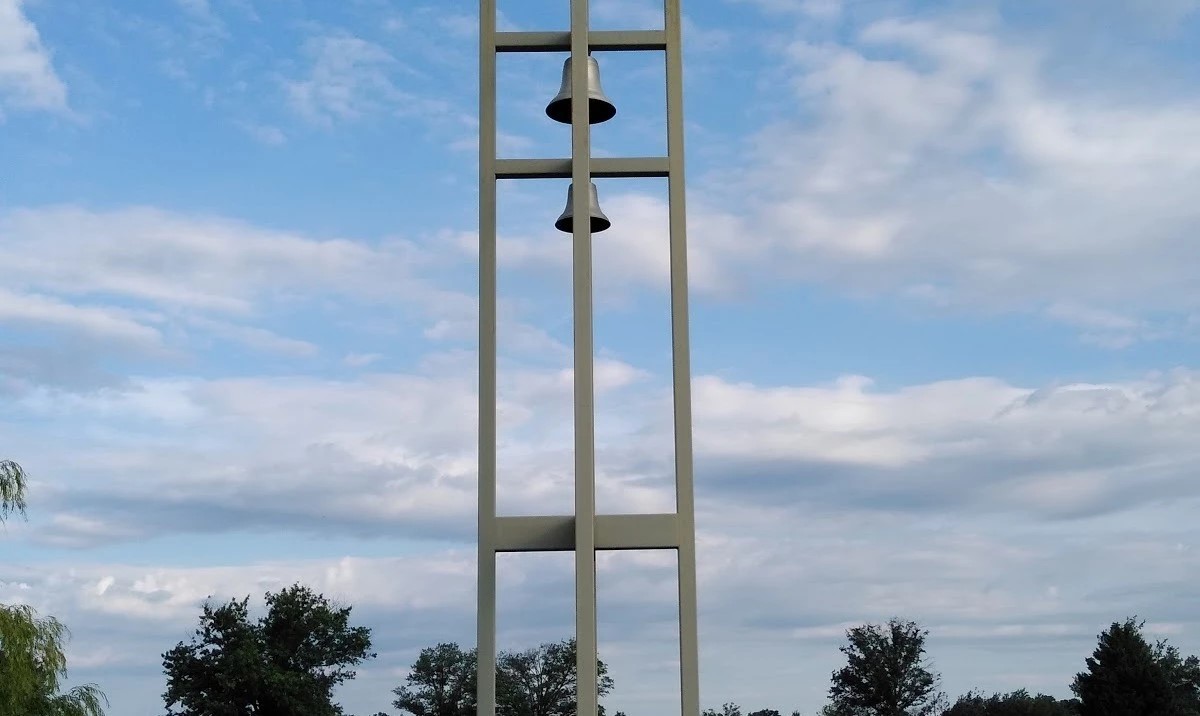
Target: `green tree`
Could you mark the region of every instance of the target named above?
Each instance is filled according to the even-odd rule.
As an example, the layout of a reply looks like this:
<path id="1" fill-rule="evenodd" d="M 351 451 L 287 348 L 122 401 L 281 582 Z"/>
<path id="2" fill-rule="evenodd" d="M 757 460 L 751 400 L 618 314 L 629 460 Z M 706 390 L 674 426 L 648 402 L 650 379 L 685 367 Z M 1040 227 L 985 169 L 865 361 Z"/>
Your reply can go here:
<path id="1" fill-rule="evenodd" d="M 66 626 L 51 616 L 39 618 L 34 610 L 26 605 L 0 605 L 0 687 L 0 716 L 102 716 L 108 705 L 107 697 L 93 684 L 77 686 L 64 694 L 59 694 L 60 682 L 68 674 L 64 646 L 70 634 Z M 0 524 L 11 514 L 18 513 L 25 517 L 27 478 L 20 465 L 10 460 L 0 460 Z"/>
<path id="2" fill-rule="evenodd" d="M 497 658 L 497 707 L 501 716 L 576 716 L 577 707 L 576 694 L 577 675 L 575 638 L 562 641 L 546 643 L 529 650 L 517 652 L 502 652 Z M 597 659 L 598 696 L 603 697 L 611 691 L 613 682 L 603 661 Z M 599 706 L 599 716 L 604 716 L 604 707 Z"/>
<path id="3" fill-rule="evenodd" d="M 351 607 L 335 607 L 325 597 L 297 584 L 274 594 L 266 593 L 267 614 L 254 623 L 249 620 L 248 597 L 218 606 L 204 604 L 199 627 L 188 645 L 182 642 L 162 656 L 168 685 L 163 697 L 170 716 L 238 716 L 249 713 L 276 716 L 342 716 L 343 710 L 331 700 L 334 687 L 356 675 L 351 667 L 373 657 L 369 628 L 349 626 Z"/>
<path id="4" fill-rule="evenodd" d="M 24 517 L 26 508 L 25 495 L 27 484 L 27 480 L 25 472 L 19 464 L 10 460 L 0 460 L 0 524 L 4 523 L 10 514 L 19 513 Z"/>
<path id="5" fill-rule="evenodd" d="M 721 710 L 707 709 L 702 712 L 702 716 L 742 716 L 742 711 L 739 705 L 731 702 L 723 703 Z"/>
<path id="6" fill-rule="evenodd" d="M 94 684 L 78 686 L 63 694 L 59 694 L 60 681 L 68 674 L 63 644 L 69 636 L 67 628 L 53 617 L 39 618 L 31 607 L 24 605 L 0 606 L 0 716 L 103 716 L 108 700 Z"/>
<path id="7" fill-rule="evenodd" d="M 455 643 L 441 643 L 436 646 L 423 649 L 411 669 L 405 684 L 394 689 L 395 699 L 392 706 L 417 716 L 474 716 L 476 709 L 476 687 L 477 659 L 475 650 L 464 651 Z"/>
<path id="8" fill-rule="evenodd" d="M 1174 694 L 1175 707 L 1185 716 L 1200 716 L 1200 660 L 1194 655 L 1183 658 L 1177 648 L 1169 644 L 1165 640 L 1161 640 L 1154 645 L 1154 658 L 1166 675 Z"/>
<path id="9" fill-rule="evenodd" d="M 1143 624 L 1129 617 L 1124 622 L 1111 624 L 1110 628 L 1098 636 L 1098 646 L 1086 662 L 1086 670 L 1077 674 L 1072 685 L 1072 690 L 1080 699 L 1080 715 L 1085 716 L 1182 716 L 1185 712 L 1180 710 L 1171 676 L 1156 657 L 1155 649 L 1146 641 L 1141 632 Z"/>
<path id="10" fill-rule="evenodd" d="M 942 716 L 1075 716 L 1078 712 L 1078 702 L 1074 700 L 1059 700 L 1051 696 L 1040 694 L 1033 696 L 1023 689 L 1006 694 L 997 693 L 987 698 L 982 693 L 972 692 L 960 697 Z"/>
<path id="11" fill-rule="evenodd" d="M 496 693 L 498 714 L 502 716 L 576 716 L 576 648 L 574 639 L 559 642 L 545 643 L 533 649 L 517 652 L 501 652 L 497 657 Z M 405 684 L 394 689 L 393 706 L 416 716 L 474 716 L 476 709 L 477 654 L 475 650 L 466 651 L 454 643 L 442 643 L 422 650 L 411 668 Z M 607 674 L 607 664 L 598 659 L 597 670 L 599 696 L 606 696 L 613 688 L 613 680 Z M 603 716 L 604 710 L 601 705 L 598 713 Z"/>
<path id="12" fill-rule="evenodd" d="M 782 716 L 778 710 L 772 709 L 763 709 L 755 711 L 749 713 L 748 716 Z"/>
<path id="13" fill-rule="evenodd" d="M 939 676 L 931 671 L 924 657 L 927 632 L 914 622 L 893 618 L 884 625 L 868 624 L 847 630 L 847 643 L 839 649 L 847 657 L 848 665 L 833 673 L 830 696 L 835 712 L 844 716 L 932 716 L 943 707 L 944 697 L 937 691 Z"/>

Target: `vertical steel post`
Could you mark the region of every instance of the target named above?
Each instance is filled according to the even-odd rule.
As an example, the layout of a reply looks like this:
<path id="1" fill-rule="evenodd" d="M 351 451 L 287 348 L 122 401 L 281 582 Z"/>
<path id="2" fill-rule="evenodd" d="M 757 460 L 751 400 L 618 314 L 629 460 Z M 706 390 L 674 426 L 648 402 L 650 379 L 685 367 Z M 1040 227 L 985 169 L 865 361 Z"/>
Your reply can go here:
<path id="1" fill-rule="evenodd" d="M 580 716 L 594 716 L 597 712 L 597 647 L 594 437 L 594 396 L 593 297 L 592 293 L 590 104 L 588 99 L 589 17 L 589 0 L 571 0 L 571 84 L 572 88 L 571 179 L 573 188 L 573 288 L 575 481 L 575 561 L 577 712 Z"/>
<path id="2" fill-rule="evenodd" d="M 669 182 L 670 285 L 672 334 L 676 510 L 680 532 L 677 551 L 680 642 L 681 708 L 682 716 L 699 716 L 697 582 L 695 544 L 692 429 L 687 260 L 682 52 L 680 0 L 664 0 L 665 57 Z"/>
<path id="3" fill-rule="evenodd" d="M 497 270 L 496 208 L 497 198 L 496 160 L 496 0 L 480 0 L 479 198 L 479 299 L 478 454 L 478 503 L 477 716 L 495 716 L 496 702 L 496 520 Z"/>

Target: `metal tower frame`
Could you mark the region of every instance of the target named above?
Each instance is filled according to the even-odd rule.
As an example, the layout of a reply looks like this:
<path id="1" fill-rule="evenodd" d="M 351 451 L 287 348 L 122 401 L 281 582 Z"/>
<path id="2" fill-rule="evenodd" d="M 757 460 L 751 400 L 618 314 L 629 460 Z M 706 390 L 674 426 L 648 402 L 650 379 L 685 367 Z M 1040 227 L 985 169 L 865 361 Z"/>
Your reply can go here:
<path id="1" fill-rule="evenodd" d="M 682 716 L 699 716 L 697 607 L 684 168 L 684 138 L 680 0 L 664 0 L 664 30 L 590 31 L 588 0 L 570 0 L 570 32 L 496 32 L 496 0 L 480 0 L 479 340 L 478 659 L 477 716 L 496 716 L 496 561 L 499 552 L 574 551 L 575 562 L 578 715 L 597 714 L 596 550 L 669 549 L 677 551 Z M 676 511 L 672 514 L 595 514 L 592 244 L 588 183 L 594 178 L 658 177 L 668 179 Z M 575 515 L 567 516 L 498 516 L 496 512 L 497 286 L 496 212 L 498 179 L 571 178 L 573 187 L 573 262 Z M 498 159 L 496 137 L 496 59 L 499 52 L 565 52 L 570 52 L 572 97 L 587 97 L 587 57 L 594 51 L 663 51 L 666 73 L 667 156 L 663 157 L 592 158 L 588 101 L 571 102 L 572 148 L 570 159 Z"/>

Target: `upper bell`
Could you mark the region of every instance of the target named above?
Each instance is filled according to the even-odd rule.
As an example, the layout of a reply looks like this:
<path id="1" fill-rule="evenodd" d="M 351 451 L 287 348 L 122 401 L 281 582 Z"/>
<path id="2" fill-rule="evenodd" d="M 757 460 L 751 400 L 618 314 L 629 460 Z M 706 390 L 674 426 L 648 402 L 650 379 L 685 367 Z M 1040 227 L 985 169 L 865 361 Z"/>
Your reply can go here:
<path id="1" fill-rule="evenodd" d="M 615 116 L 616 108 L 604 94 L 600 82 L 598 63 L 594 57 L 588 56 L 587 93 L 589 101 L 590 125 L 604 122 Z M 546 108 L 546 114 L 556 121 L 571 125 L 571 61 L 569 57 L 564 64 L 561 87 L 559 92 Z"/>
<path id="2" fill-rule="evenodd" d="M 611 222 L 599 208 L 597 188 L 594 182 L 589 182 L 591 198 L 590 205 L 590 233 L 596 233 L 606 230 L 611 226 Z M 573 233 L 573 183 L 568 189 L 567 202 L 565 210 L 555 222 L 555 228 L 561 231 L 569 233 Z"/>

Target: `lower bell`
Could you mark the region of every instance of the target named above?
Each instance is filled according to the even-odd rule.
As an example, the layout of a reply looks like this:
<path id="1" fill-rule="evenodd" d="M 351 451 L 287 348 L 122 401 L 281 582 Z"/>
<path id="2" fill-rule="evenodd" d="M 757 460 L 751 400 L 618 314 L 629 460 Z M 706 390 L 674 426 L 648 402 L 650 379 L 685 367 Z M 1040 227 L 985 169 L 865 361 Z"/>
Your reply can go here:
<path id="1" fill-rule="evenodd" d="M 589 182 L 590 188 L 590 233 L 602 232 L 610 227 L 611 223 L 607 216 L 602 212 L 599 206 L 597 188 L 594 182 Z M 568 189 L 566 209 L 555 222 L 555 228 L 566 233 L 572 233 L 574 228 L 573 215 L 573 183 Z"/>

